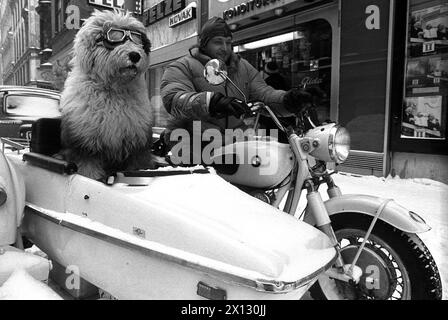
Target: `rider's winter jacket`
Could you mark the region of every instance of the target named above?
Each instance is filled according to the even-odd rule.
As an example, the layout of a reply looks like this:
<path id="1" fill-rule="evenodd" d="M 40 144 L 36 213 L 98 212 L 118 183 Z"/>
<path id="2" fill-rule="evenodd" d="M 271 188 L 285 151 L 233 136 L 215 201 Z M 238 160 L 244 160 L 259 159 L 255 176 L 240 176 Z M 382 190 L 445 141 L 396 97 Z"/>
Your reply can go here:
<path id="1" fill-rule="evenodd" d="M 244 122 L 232 116 L 221 119 L 217 119 L 210 116 L 208 111 L 209 105 L 213 92 L 219 92 L 227 96 L 244 100 L 243 96 L 227 81 L 220 85 L 209 84 L 204 77 L 204 66 L 211 58 L 201 52 L 195 47 L 190 50 L 190 54 L 170 64 L 165 70 L 161 84 L 161 96 L 165 108 L 177 121 L 173 121 L 175 127 L 179 127 L 196 120 L 200 120 L 202 131 L 212 127 L 222 131 L 226 129 L 232 129 L 244 127 Z M 261 101 L 282 113 L 283 98 L 286 91 L 276 90 L 266 84 L 257 70 L 246 60 L 233 53 L 227 68 L 228 76 L 244 93 L 249 101 Z"/>

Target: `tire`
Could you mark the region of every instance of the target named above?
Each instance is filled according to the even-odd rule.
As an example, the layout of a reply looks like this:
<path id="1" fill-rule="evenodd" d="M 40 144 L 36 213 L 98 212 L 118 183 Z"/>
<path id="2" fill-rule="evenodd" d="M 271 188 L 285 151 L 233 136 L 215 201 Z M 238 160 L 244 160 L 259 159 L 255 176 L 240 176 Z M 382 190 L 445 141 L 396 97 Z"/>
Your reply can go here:
<path id="1" fill-rule="evenodd" d="M 324 275 L 320 276 L 310 289 L 311 298 L 319 300 L 346 299 L 408 300 L 442 300 L 442 288 L 440 276 L 435 262 L 428 249 L 417 235 L 403 232 L 382 221 L 378 220 L 357 263 L 364 272 L 358 285 L 353 285 L 340 281 L 331 279 Z M 373 218 L 355 213 L 346 213 L 331 216 L 333 228 L 341 246 L 341 254 L 344 258 L 345 263 L 351 263 L 358 248 L 362 241 L 362 237 L 369 227 Z M 373 270 L 378 271 L 376 279 Z M 367 265 L 370 269 L 365 268 Z"/>

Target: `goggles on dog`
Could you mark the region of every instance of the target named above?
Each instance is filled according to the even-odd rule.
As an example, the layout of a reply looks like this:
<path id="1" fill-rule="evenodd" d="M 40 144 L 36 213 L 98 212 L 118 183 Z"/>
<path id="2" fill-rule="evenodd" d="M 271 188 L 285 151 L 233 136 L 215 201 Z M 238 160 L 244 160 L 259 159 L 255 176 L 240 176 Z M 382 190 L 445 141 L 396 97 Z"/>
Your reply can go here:
<path id="1" fill-rule="evenodd" d="M 106 33 L 105 37 L 104 37 L 103 41 L 106 41 L 113 45 L 118 45 L 124 43 L 128 39 L 138 45 L 143 45 L 144 42 L 143 35 L 139 32 L 127 30 L 115 28 L 110 28 Z"/>
<path id="2" fill-rule="evenodd" d="M 149 40 L 144 33 L 139 33 L 141 32 L 128 30 L 112 27 L 104 33 L 100 33 L 97 38 L 95 42 L 102 42 L 103 46 L 107 48 L 108 50 L 112 50 L 119 45 L 125 43 L 129 39 L 134 43 L 143 47 L 144 51 L 148 54 L 150 50 L 151 44 Z"/>

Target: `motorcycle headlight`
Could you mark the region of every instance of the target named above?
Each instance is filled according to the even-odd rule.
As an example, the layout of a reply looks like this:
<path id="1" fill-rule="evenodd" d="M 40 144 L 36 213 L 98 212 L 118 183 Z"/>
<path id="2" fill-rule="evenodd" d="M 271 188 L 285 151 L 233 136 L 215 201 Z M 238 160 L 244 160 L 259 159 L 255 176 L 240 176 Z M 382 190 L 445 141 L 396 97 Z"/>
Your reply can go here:
<path id="1" fill-rule="evenodd" d="M 349 155 L 350 149 L 350 136 L 347 130 L 344 127 L 336 126 L 331 129 L 331 133 L 329 139 L 329 149 L 331 158 L 337 163 L 341 163 L 345 162 Z"/>
<path id="2" fill-rule="evenodd" d="M 327 162 L 334 162 L 338 164 L 343 163 L 348 158 L 350 150 L 350 135 L 346 129 L 335 124 L 330 124 L 318 127 L 311 130 L 306 133 L 306 137 L 310 139 L 312 147 L 303 145 L 302 148 L 310 150 L 309 154 L 317 159 Z"/>

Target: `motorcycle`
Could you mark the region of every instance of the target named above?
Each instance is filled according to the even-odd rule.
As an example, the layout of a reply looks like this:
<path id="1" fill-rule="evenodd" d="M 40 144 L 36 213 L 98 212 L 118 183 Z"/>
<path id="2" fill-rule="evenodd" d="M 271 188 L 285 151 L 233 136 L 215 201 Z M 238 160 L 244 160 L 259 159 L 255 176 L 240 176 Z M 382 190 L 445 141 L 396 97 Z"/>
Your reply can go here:
<path id="1" fill-rule="evenodd" d="M 269 116 L 288 137 L 289 144 L 283 144 L 268 137 L 259 137 L 225 146 L 212 155 L 218 157 L 227 153 L 233 158 L 235 150 L 244 150 L 253 155 L 249 164 L 232 165 L 233 171 L 222 171 L 226 166 L 212 168 L 201 166 L 182 168 L 161 163 L 158 169 L 118 172 L 104 183 L 79 175 L 75 164 L 51 156 L 59 150 L 59 123 L 54 119 L 42 119 L 34 126 L 29 147 L 20 147 L 2 138 L 4 154 L 0 161 L 8 164 L 1 167 L 0 176 L 21 176 L 25 185 L 24 217 L 17 236 L 11 233 L 0 245 L 9 245 L 22 236 L 47 254 L 53 265 L 62 271 L 56 280 L 63 288 L 87 281 L 107 297 L 123 299 L 301 299 L 309 290 L 314 298 L 341 299 L 441 299 L 440 275 L 431 254 L 416 234 L 430 230 L 422 218 L 391 200 L 362 195 L 342 195 L 326 168 L 326 162 L 343 162 L 348 155 L 348 133 L 335 124 L 328 124 L 309 129 L 303 127 L 307 114 L 297 121 L 303 128 L 286 128 L 268 106 L 257 105 L 256 117 Z M 0 227 L 16 225 L 19 212 L 0 212 Z M 294 216 L 303 189 L 307 190 L 307 208 L 299 221 Z M 207 65 L 215 81 L 228 80 L 217 66 Z M 322 183 L 327 183 L 330 200 L 323 202 L 318 189 Z M 309 165 L 310 156 L 318 160 L 314 166 Z M 10 190 L 4 189 L 9 199 L 15 199 Z"/>
<path id="2" fill-rule="evenodd" d="M 226 82 L 231 84 L 240 92 L 251 111 L 244 119 L 252 125 L 253 137 L 244 141 L 237 141 L 218 148 L 213 155 L 214 167 L 220 176 L 250 195 L 276 208 L 283 206 L 281 210 L 291 216 L 295 215 L 303 190 L 306 190 L 307 207 L 298 219 L 315 227 L 327 235 L 339 255 L 330 269 L 319 276 L 318 280 L 310 289 L 311 296 L 316 299 L 442 299 L 442 287 L 439 272 L 431 253 L 417 234 L 431 230 L 422 217 L 398 204 L 394 200 L 365 195 L 343 195 L 331 176 L 335 171 L 327 170 L 327 164 L 341 164 L 348 158 L 350 149 L 350 137 L 347 130 L 335 123 L 316 124 L 313 108 L 306 108 L 297 115 L 295 124 L 286 127 L 272 109 L 261 103 L 248 103 L 244 94 L 227 75 L 224 64 L 216 58 L 208 62 L 204 70 L 204 76 L 212 85 L 220 85 Z M 258 134 L 262 118 L 269 118 L 286 138 L 288 143 L 281 143 L 275 138 Z M 329 200 L 324 202 L 319 191 L 320 185 L 326 185 Z M 230 163 L 222 164 L 222 158 L 235 160 Z"/>
<path id="3" fill-rule="evenodd" d="M 157 169 L 118 172 L 105 182 L 94 180 L 78 174 L 76 165 L 52 156 L 60 147 L 58 143 L 60 124 L 58 119 L 40 119 L 34 124 L 29 148 L 2 138 L 4 152 L 0 158 L 0 177 L 18 177 L 4 188 L 4 203 L 0 211 L 0 250 L 5 246 L 17 245 L 24 238 L 25 247 L 33 244 L 43 251 L 51 262 L 50 279 L 75 298 L 88 298 L 92 296 L 114 299 L 153 299 L 164 300 L 217 299 L 224 300 L 263 299 L 301 299 L 318 277 L 333 264 L 337 254 L 328 237 L 318 230 L 289 216 L 280 214 L 279 210 L 247 195 L 218 176 L 213 170 L 204 167 L 178 168 L 160 165 Z M 24 190 L 17 188 L 18 181 L 23 181 Z M 23 198 L 23 206 L 11 206 Z M 0 253 L 0 272 L 3 257 Z"/>

